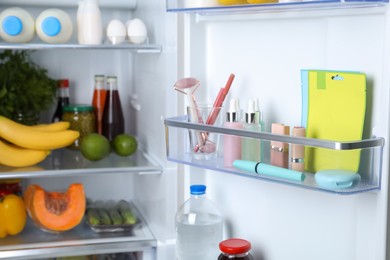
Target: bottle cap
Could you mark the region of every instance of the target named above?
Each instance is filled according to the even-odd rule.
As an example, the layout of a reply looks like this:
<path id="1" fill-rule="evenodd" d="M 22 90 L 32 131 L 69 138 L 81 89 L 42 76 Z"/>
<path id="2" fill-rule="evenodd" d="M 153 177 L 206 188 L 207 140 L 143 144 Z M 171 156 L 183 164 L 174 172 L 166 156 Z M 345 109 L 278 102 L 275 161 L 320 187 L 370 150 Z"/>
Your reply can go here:
<path id="1" fill-rule="evenodd" d="M 67 79 L 61 79 L 57 80 L 57 87 L 60 88 L 65 88 L 69 87 L 69 80 Z"/>
<path id="2" fill-rule="evenodd" d="M 190 188 L 190 193 L 193 195 L 200 195 L 205 194 L 206 188 L 206 186 L 204 185 L 191 185 Z"/>
<path id="3" fill-rule="evenodd" d="M 50 16 L 50 17 L 45 18 L 42 22 L 41 27 L 42 25 L 42 31 L 47 35 L 53 37 L 59 34 L 61 30 L 61 24 L 59 20 L 55 17 Z"/>
<path id="4" fill-rule="evenodd" d="M 107 76 L 107 81 L 108 83 L 115 82 L 117 81 L 117 77 L 115 76 Z"/>
<path id="5" fill-rule="evenodd" d="M 94 76 L 95 80 L 96 81 L 104 81 L 105 78 L 104 75 L 96 75 Z"/>
<path id="6" fill-rule="evenodd" d="M 2 26 L 4 31 L 9 35 L 14 36 L 18 35 L 22 32 L 23 28 L 23 25 L 21 20 L 16 16 L 7 16 L 3 21 Z"/>
<path id="7" fill-rule="evenodd" d="M 256 123 L 256 118 L 255 101 L 252 99 L 248 101 L 248 105 L 247 110 L 245 114 L 245 122 L 251 124 Z"/>
<path id="8" fill-rule="evenodd" d="M 239 109 L 239 103 L 238 99 L 232 98 L 230 101 L 229 105 L 229 109 L 226 115 L 227 116 L 226 120 L 228 121 L 226 122 L 237 122 L 238 120 L 237 112 Z"/>
<path id="9" fill-rule="evenodd" d="M 64 112 L 80 112 L 93 111 L 94 109 L 94 107 L 90 105 L 84 104 L 72 104 L 74 105 L 70 105 L 66 106 L 63 108 Z"/>
<path id="10" fill-rule="evenodd" d="M 232 255 L 242 254 L 248 252 L 251 248 L 251 244 L 249 241 L 242 239 L 236 238 L 233 238 L 225 240 L 221 242 L 220 241 L 219 247 L 222 252 Z"/>

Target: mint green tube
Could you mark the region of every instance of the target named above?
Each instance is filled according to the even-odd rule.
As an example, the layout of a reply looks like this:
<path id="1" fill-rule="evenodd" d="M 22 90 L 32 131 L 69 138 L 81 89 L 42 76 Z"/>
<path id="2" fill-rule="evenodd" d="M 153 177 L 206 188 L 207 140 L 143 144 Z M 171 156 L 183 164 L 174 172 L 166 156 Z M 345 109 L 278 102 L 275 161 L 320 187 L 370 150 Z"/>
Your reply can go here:
<path id="1" fill-rule="evenodd" d="M 253 161 L 241 160 L 236 160 L 233 162 L 233 166 L 238 169 L 255 173 L 262 174 L 269 176 L 286 179 L 294 181 L 298 181 L 303 182 L 305 178 L 304 172 L 300 172 L 293 170 L 288 169 L 267 164 Z"/>

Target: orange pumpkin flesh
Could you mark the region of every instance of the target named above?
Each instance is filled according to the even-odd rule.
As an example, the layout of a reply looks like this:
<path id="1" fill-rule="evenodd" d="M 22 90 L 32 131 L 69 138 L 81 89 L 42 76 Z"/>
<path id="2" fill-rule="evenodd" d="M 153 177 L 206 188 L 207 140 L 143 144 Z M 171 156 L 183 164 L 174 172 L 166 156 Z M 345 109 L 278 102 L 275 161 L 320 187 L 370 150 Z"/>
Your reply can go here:
<path id="1" fill-rule="evenodd" d="M 84 189 L 82 184 L 71 184 L 68 188 L 66 192 L 50 192 L 46 191 L 37 185 L 30 185 L 25 192 L 25 203 L 30 216 L 36 224 L 47 230 L 54 231 L 64 231 L 72 229 L 80 223 L 84 215 L 86 204 Z"/>

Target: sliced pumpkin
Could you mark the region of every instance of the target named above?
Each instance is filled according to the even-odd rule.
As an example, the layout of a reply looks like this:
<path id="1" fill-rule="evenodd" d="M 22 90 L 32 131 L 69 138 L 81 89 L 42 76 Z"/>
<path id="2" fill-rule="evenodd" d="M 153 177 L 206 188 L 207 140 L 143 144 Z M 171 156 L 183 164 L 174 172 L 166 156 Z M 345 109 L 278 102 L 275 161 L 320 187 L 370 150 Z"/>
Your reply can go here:
<path id="1" fill-rule="evenodd" d="M 28 186 L 24 194 L 25 204 L 29 215 L 35 223 L 43 228 L 43 229 L 51 231 L 66 231 L 72 229 L 80 223 L 84 215 L 86 207 L 86 202 L 83 184 L 75 183 L 70 185 L 65 192 L 53 191 L 47 191 L 38 185 L 33 184 Z"/>

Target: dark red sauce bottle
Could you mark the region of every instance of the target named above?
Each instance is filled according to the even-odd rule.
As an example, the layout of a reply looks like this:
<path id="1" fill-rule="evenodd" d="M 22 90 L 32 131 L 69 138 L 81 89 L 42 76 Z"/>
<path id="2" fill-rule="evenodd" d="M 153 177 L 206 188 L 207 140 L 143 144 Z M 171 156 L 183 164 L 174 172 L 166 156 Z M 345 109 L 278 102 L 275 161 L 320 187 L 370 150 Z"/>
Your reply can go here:
<path id="1" fill-rule="evenodd" d="M 102 132 L 105 137 L 111 142 L 118 134 L 124 133 L 124 118 L 120 98 L 117 85 L 117 77 L 113 76 L 107 76 L 107 85 L 108 85 L 107 89 L 106 98 L 103 115 L 102 124 Z"/>

